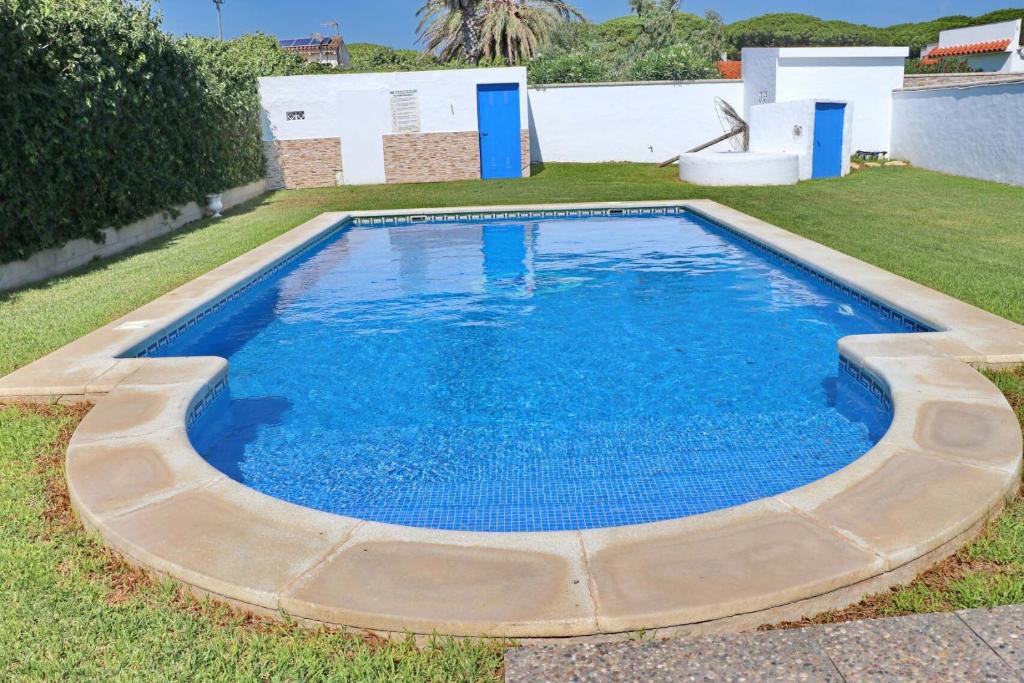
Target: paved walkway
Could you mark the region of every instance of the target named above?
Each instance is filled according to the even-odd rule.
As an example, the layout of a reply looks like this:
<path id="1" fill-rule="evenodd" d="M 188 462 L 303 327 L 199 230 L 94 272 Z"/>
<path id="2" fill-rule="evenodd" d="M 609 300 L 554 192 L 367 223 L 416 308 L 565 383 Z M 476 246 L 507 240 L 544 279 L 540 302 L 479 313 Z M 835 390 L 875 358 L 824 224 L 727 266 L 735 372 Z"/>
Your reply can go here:
<path id="1" fill-rule="evenodd" d="M 512 649 L 506 655 L 506 683 L 572 682 L 576 683 L 718 681 L 821 681 L 851 683 L 866 681 L 1024 681 L 1024 604 L 987 610 L 976 610 L 854 622 L 793 630 L 656 641 L 534 646 Z"/>

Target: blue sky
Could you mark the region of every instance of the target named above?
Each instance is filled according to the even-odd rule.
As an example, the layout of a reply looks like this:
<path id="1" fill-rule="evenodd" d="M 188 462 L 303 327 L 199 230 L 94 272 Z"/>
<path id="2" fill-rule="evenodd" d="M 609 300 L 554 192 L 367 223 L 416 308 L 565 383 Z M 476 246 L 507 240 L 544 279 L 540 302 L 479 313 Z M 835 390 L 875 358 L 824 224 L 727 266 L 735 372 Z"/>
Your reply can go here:
<path id="1" fill-rule="evenodd" d="M 400 47 L 415 47 L 416 10 L 423 0 L 262 0 L 225 0 L 223 6 L 224 33 L 226 37 L 259 30 L 282 37 L 304 37 L 315 31 L 329 32 L 320 23 L 335 18 L 342 24 L 342 32 L 348 42 L 374 42 Z M 772 2 L 749 0 L 684 0 L 684 9 L 698 14 L 712 8 L 718 10 L 727 22 L 768 12 L 799 12 L 875 25 L 925 20 L 951 14 L 973 15 L 1022 4 L 1014 0 L 776 0 Z M 216 35 L 216 15 L 212 0 L 158 0 L 157 6 L 164 16 L 164 29 L 176 34 Z M 628 14 L 628 0 L 575 0 L 576 4 L 592 22 Z"/>

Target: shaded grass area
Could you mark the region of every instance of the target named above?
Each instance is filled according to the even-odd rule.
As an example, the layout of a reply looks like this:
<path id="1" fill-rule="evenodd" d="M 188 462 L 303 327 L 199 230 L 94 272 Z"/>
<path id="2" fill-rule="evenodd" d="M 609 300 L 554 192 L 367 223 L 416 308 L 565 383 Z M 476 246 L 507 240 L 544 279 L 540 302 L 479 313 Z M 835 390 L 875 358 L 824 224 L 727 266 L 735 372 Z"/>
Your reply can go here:
<path id="1" fill-rule="evenodd" d="M 0 615 L 0 680 L 60 680 L 403 681 L 500 681 L 502 642 L 462 642 L 440 637 L 420 648 L 411 640 L 393 642 L 337 631 L 316 631 L 247 615 L 195 597 L 170 580 L 158 581 L 124 564 L 79 526 L 68 506 L 62 466 L 67 441 L 86 409 L 55 406 L 11 406 L 0 409 L 0 591 L 4 603 Z"/>
<path id="2" fill-rule="evenodd" d="M 612 200 L 711 198 L 1020 322 L 1024 322 L 1024 241 L 1019 224 L 1024 207 L 1024 189 L 900 168 L 867 169 L 845 179 L 808 183 L 786 188 L 697 188 L 676 182 L 674 170 L 627 164 L 567 165 L 541 167 L 531 180 L 337 188 L 276 193 L 115 258 L 17 292 L 0 295 L 0 375 L 10 372 L 315 216 L 333 210 Z M 67 437 L 82 414 L 71 407 L 0 407 L 0 598 L 0 679 L 120 679 L 412 681 L 487 681 L 500 679 L 502 644 L 438 640 L 420 649 L 411 642 L 385 643 L 341 632 L 316 632 L 246 616 L 217 605 L 197 601 L 172 582 L 153 581 L 123 565 L 70 518 L 64 497 L 62 461 Z M 849 611 L 818 617 L 831 620 L 1024 601 L 1024 503 L 1017 502 L 989 527 L 988 532 L 954 559 L 910 585 L 876 597 Z M 1024 418 L 1024 373 L 1004 372 L 990 374 Z"/>

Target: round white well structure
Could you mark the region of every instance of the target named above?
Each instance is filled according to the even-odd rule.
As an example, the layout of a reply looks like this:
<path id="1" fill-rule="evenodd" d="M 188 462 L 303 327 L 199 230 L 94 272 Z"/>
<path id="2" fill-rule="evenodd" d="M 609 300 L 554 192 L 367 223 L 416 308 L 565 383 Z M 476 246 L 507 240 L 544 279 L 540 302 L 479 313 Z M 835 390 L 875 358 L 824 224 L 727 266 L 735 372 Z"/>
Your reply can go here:
<path id="1" fill-rule="evenodd" d="M 763 186 L 796 184 L 799 180 L 799 156 L 795 154 L 736 152 L 721 152 L 717 153 L 689 153 L 681 155 L 679 161 L 679 176 L 682 181 L 698 185 L 713 186 Z"/>

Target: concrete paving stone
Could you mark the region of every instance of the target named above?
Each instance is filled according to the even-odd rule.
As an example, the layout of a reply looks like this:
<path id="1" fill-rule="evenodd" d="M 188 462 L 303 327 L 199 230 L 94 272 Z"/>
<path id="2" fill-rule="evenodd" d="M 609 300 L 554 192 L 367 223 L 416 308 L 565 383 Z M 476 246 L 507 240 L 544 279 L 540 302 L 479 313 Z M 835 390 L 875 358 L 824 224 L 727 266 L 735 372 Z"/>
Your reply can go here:
<path id="1" fill-rule="evenodd" d="M 1010 474 L 973 467 L 909 451 L 895 455 L 869 476 L 812 510 L 812 514 L 833 526 L 853 534 L 884 555 L 890 568 L 895 568 L 920 556 L 961 533 L 998 502 L 1012 479 Z"/>
<path id="2" fill-rule="evenodd" d="M 1002 660 L 1015 669 L 1024 680 L 1024 605 L 1011 605 L 988 609 L 977 609 L 960 611 L 958 615 Z"/>
<path id="3" fill-rule="evenodd" d="M 827 683 L 844 681 L 829 658 L 808 635 L 800 631 L 776 631 L 770 633 L 703 637 L 699 639 L 568 645 L 549 645 L 508 650 L 505 657 L 506 683 L 560 683 L 564 682 L 611 683 L 674 683 L 686 681 L 743 682 L 772 682 L 809 681 Z"/>
<path id="4" fill-rule="evenodd" d="M 165 494 L 172 490 L 198 485 L 224 476 L 204 460 L 191 454 L 191 445 L 184 429 L 173 429 L 165 432 L 134 438 L 114 439 L 80 443 L 72 442 L 68 450 L 66 462 L 69 490 L 73 501 L 83 515 L 92 518 L 142 502 L 146 499 Z"/>
<path id="5" fill-rule="evenodd" d="M 573 625 L 593 628 L 593 607 L 578 596 L 587 579 L 559 554 L 490 547 L 386 541 L 355 543 L 324 563 L 310 577 L 282 596 L 282 607 L 294 614 L 322 621 L 381 627 L 397 631 L 429 632 L 435 628 L 446 633 L 466 634 L 519 635 L 517 625 L 527 623 L 538 635 L 559 635 Z"/>
<path id="6" fill-rule="evenodd" d="M 896 619 L 880 619 L 846 623 L 806 630 L 828 655 L 847 683 L 878 683 L 895 681 L 962 682 L 1020 681 L 1016 672 L 954 614 L 946 614 L 915 615 Z"/>
<path id="7" fill-rule="evenodd" d="M 355 522 L 285 503 L 248 490 L 231 481 L 222 481 L 198 490 L 187 491 L 153 504 L 104 521 L 103 533 L 105 540 L 130 556 L 162 572 L 166 572 L 202 589 L 260 607 L 278 609 L 277 594 L 289 583 L 319 561 L 349 533 Z"/>
<path id="8" fill-rule="evenodd" d="M 694 623 L 762 609 L 822 594 L 877 574 L 881 568 L 873 554 L 853 545 L 842 536 L 793 513 L 767 513 L 728 525 L 609 546 L 588 555 L 599 608 L 599 620 L 605 629 L 617 631 L 632 630 L 653 624 Z"/>
<path id="9" fill-rule="evenodd" d="M 1022 436 L 1020 426 L 1013 413 L 1005 408 L 982 404 L 941 401 L 925 403 L 919 411 L 916 433 L 917 442 L 925 449 L 948 454 L 992 466 L 1012 468 L 1017 466 L 1021 456 L 1022 446 Z"/>

